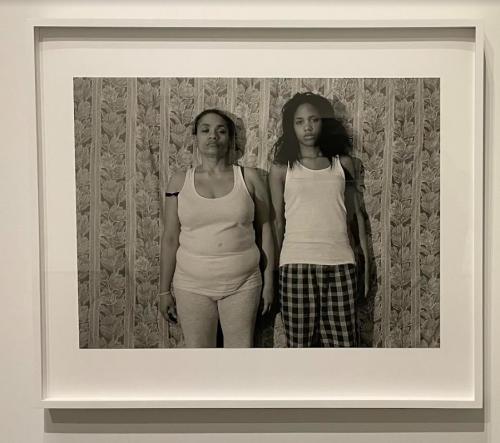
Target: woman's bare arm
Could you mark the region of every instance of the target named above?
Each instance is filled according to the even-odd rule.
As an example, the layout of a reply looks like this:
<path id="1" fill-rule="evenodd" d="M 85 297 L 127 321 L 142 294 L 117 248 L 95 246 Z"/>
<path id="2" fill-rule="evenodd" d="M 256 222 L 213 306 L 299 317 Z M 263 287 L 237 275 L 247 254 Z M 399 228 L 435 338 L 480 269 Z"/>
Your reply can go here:
<path id="1" fill-rule="evenodd" d="M 258 246 L 261 252 L 261 266 L 263 274 L 263 288 L 262 295 L 263 299 L 262 314 L 269 312 L 273 298 L 273 278 L 274 256 L 274 244 L 272 234 L 270 215 L 270 200 L 267 186 L 264 180 L 255 168 L 245 168 L 244 174 L 246 183 L 254 201 L 255 209 L 255 218 L 256 240 Z"/>
<path id="2" fill-rule="evenodd" d="M 366 296 L 369 290 L 370 274 L 370 262 L 368 244 L 368 239 L 365 216 L 362 210 L 359 193 L 357 189 L 352 189 L 354 190 L 349 194 L 352 195 L 353 201 L 354 214 L 357 222 L 359 239 L 364 258 L 364 282 L 365 286 L 364 295 Z M 342 165 L 355 180 L 355 168 L 351 157 L 347 156 L 341 156 L 340 159 Z"/>
<path id="3" fill-rule="evenodd" d="M 160 311 L 166 320 L 175 321 L 174 301 L 170 291 L 173 276 L 176 264 L 176 255 L 179 244 L 180 224 L 178 216 L 178 208 L 177 195 L 180 191 L 183 185 L 185 176 L 185 172 L 179 171 L 172 176 L 167 186 L 167 195 L 164 196 L 163 221 L 164 225 L 160 246 Z"/>
<path id="4" fill-rule="evenodd" d="M 285 229 L 284 204 L 284 187 L 287 167 L 283 165 L 273 164 L 269 174 L 269 184 L 272 206 L 272 218 L 274 221 L 274 229 L 276 245 L 275 251 L 276 255 L 276 268 L 278 267 L 279 259 L 283 242 Z"/>

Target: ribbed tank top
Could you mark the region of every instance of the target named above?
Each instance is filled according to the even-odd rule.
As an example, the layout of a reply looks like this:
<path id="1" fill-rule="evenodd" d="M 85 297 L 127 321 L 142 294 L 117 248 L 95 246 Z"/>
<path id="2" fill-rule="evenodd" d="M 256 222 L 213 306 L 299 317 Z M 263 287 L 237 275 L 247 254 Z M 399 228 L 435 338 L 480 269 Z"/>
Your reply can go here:
<path id="1" fill-rule="evenodd" d="M 249 289 L 261 284 L 259 265 L 260 254 L 255 242 L 255 235 L 253 226 L 254 216 L 254 204 L 245 184 L 240 167 L 233 166 L 234 183 L 231 192 L 219 198 L 205 198 L 196 191 L 194 179 L 195 175 L 195 167 L 187 170 L 184 184 L 178 196 L 178 214 L 181 227 L 179 239 L 179 246 L 176 257 L 176 267 L 173 279 L 173 287 L 217 298 L 229 295 L 242 288 Z"/>
<path id="2" fill-rule="evenodd" d="M 284 192 L 285 212 L 285 231 L 283 244 L 280 257 L 280 265 L 296 263 L 302 263 L 328 265 L 355 263 L 354 254 L 349 241 L 346 219 L 346 209 L 344 200 L 345 184 L 345 178 L 343 169 L 338 156 L 332 159 L 332 166 L 318 170 L 313 170 L 303 166 L 300 162 L 296 162 L 293 168 L 287 167 Z"/>

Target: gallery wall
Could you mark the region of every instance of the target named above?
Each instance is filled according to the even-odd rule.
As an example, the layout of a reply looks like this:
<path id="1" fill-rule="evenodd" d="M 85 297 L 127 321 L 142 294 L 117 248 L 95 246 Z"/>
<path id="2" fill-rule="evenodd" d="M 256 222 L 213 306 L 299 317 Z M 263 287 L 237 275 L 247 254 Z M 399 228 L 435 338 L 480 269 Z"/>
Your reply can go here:
<path id="1" fill-rule="evenodd" d="M 500 289 L 500 276 L 495 271 L 500 264 L 500 206 L 494 203 L 500 199 L 500 127 L 496 124 L 495 111 L 500 104 L 498 52 L 500 48 L 500 8 L 492 1 L 483 0 L 472 4 L 459 0 L 416 3 L 409 1 L 356 1 L 333 5 L 320 0 L 307 4 L 293 0 L 283 3 L 279 1 L 246 3 L 225 1 L 201 2 L 192 0 L 169 2 L 100 2 L 75 0 L 66 2 L 50 1 L 1 2 L 0 7 L 0 52 L 3 61 L 0 73 L 2 182 L 2 243 L 1 270 L 2 317 L 0 332 L 4 346 L 0 369 L 0 438 L 7 442 L 87 443 L 94 442 L 252 442 L 256 440 L 274 442 L 430 442 L 488 443 L 500 441 L 500 343 L 500 323 L 493 320 L 500 316 L 500 307 L 496 295 Z M 126 411 L 44 411 L 36 407 L 35 355 L 40 344 L 35 341 L 33 309 L 38 291 L 36 248 L 38 233 L 36 214 L 36 160 L 33 131 L 34 123 L 30 97 L 34 86 L 30 69 L 31 55 L 26 49 L 27 20 L 34 17 L 183 18 L 268 18 L 400 19 L 415 18 L 484 20 L 486 43 L 485 203 L 487 208 L 485 219 L 485 407 L 483 411 L 440 410 L 436 411 L 346 410 L 334 411 L 303 410 L 183 411 L 140 410 Z"/>

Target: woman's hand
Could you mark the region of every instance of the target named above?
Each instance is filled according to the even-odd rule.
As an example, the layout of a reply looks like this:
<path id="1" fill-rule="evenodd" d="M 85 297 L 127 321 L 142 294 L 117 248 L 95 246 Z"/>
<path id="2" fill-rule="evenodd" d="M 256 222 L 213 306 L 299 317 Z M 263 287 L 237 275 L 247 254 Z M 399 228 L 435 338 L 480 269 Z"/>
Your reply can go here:
<path id="1" fill-rule="evenodd" d="M 159 294 L 160 301 L 159 305 L 159 309 L 162 315 L 167 322 L 173 323 L 177 323 L 177 314 L 176 310 L 175 301 L 171 292 L 167 291 Z"/>
<path id="2" fill-rule="evenodd" d="M 270 312 L 274 296 L 273 286 L 270 284 L 264 284 L 262 291 L 262 310 L 261 314 L 264 315 Z"/>

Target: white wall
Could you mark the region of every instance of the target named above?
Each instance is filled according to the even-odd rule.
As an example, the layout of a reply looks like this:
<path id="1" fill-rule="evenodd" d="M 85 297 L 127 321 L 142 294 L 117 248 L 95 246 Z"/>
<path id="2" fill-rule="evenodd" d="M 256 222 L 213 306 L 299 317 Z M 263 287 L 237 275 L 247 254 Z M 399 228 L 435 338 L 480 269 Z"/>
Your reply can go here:
<path id="1" fill-rule="evenodd" d="M 56 442 L 211 442 L 344 442 L 348 443 L 435 442 L 500 442 L 500 323 L 493 320 L 500 316 L 500 305 L 495 295 L 500 291 L 500 273 L 494 271 L 500 266 L 500 205 L 493 206 L 500 198 L 500 125 L 496 125 L 495 110 L 500 104 L 500 66 L 495 53 L 500 51 L 500 7 L 492 1 L 467 2 L 463 0 L 409 1 L 372 0 L 341 2 L 283 0 L 219 1 L 188 0 L 162 1 L 102 0 L 0 2 L 0 66 L 1 190 L 1 296 L 0 335 L 4 349 L 0 367 L 0 440 L 11 443 Z M 486 182 L 485 303 L 485 411 L 438 411 L 343 410 L 335 411 L 287 410 L 151 411 L 54 411 L 46 413 L 34 407 L 33 363 L 35 350 L 38 346 L 34 339 L 32 305 L 36 282 L 32 279 L 36 265 L 35 248 L 37 234 L 34 151 L 31 114 L 24 111 L 33 105 L 30 101 L 31 89 L 30 54 L 25 53 L 26 19 L 35 17 L 212 18 L 325 18 L 337 19 L 434 18 L 452 19 L 475 18 L 484 20 L 486 37 L 486 129 L 485 178 Z"/>

